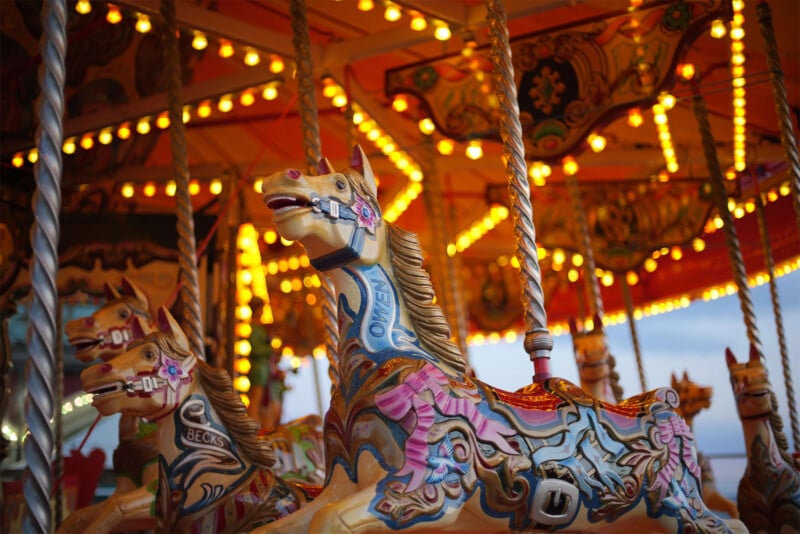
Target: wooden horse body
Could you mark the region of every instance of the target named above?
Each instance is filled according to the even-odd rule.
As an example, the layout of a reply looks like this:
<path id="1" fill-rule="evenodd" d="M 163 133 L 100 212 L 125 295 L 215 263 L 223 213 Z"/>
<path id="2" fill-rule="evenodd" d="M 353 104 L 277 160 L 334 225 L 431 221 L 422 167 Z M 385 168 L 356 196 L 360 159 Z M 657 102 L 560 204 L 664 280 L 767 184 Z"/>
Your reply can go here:
<path id="1" fill-rule="evenodd" d="M 62 533 L 94 531 L 105 532 L 122 527 L 132 530 L 151 528 L 155 523 L 152 504 L 158 478 L 158 437 L 156 433 L 156 424 L 138 416 L 123 412 L 120 417 L 119 444 L 113 455 L 114 470 L 117 475 L 115 492 L 111 497 L 94 505 L 74 511 L 58 529 Z M 68 322 L 64 327 L 69 341 L 76 349 L 76 358 L 86 362 L 97 360 L 107 361 L 123 353 L 134 340 L 158 330 L 146 294 L 127 278 L 122 276 L 122 293 L 106 283 L 105 290 L 107 302 L 90 316 Z M 324 461 L 322 455 L 321 419 L 317 416 L 307 416 L 263 435 L 261 439 L 269 441 L 276 455 L 276 462 L 272 469 L 274 473 L 291 481 L 321 485 L 324 475 Z M 134 320 L 139 322 L 134 329 Z"/>
<path id="2" fill-rule="evenodd" d="M 726 348 L 726 360 L 739 416 L 742 422 L 747 456 L 747 466 L 738 488 L 738 507 L 741 519 L 753 533 L 795 533 L 800 531 L 800 475 L 793 461 L 778 443 L 776 430 L 772 418 L 777 409 L 776 399 L 769 385 L 766 370 L 756 348 L 751 346 L 749 360 L 745 363 L 738 363 L 730 350 Z"/>
<path id="3" fill-rule="evenodd" d="M 247 416 L 246 409 L 233 389 L 231 379 L 224 370 L 212 368 L 192 353 L 185 335 L 166 309 L 160 308 L 159 317 L 165 331 L 146 334 L 141 331 L 126 352 L 104 363 L 86 369 L 80 374 L 84 389 L 94 395 L 93 404 L 103 416 L 121 412 L 155 421 L 157 428 L 159 481 L 154 503 L 160 532 L 241 532 L 264 524 L 295 511 L 308 500 L 308 495 L 302 487 L 285 482 L 271 471 L 274 456 L 268 442 L 258 437 L 258 424 Z"/>
<path id="4" fill-rule="evenodd" d="M 598 399 L 612 404 L 621 401 L 623 397 L 623 392 L 614 369 L 615 361 L 608 348 L 607 340 L 600 315 L 595 313 L 593 320 L 593 327 L 589 330 L 579 328 L 575 320 L 570 319 L 570 328 L 573 344 L 573 348 L 579 372 L 580 385 L 583 390 Z"/>
<path id="5" fill-rule="evenodd" d="M 529 530 L 647 530 L 725 532 L 742 530 L 738 521 L 727 523 L 707 510 L 699 494 L 700 475 L 691 432 L 673 410 L 678 401 L 673 389 L 661 389 L 635 397 L 615 406 L 598 401 L 565 380 L 553 378 L 518 393 L 504 392 L 469 377 L 440 309 L 432 303 L 434 295 L 416 237 L 381 220 L 373 174 L 363 152 L 357 146 L 351 170 L 333 173 L 326 159 L 320 165 L 321 176 L 306 176 L 294 169 L 274 175 L 264 182 L 264 199 L 282 236 L 303 243 L 314 265 L 332 278 L 338 299 L 340 379 L 325 419 L 326 486 L 318 498 L 298 512 L 256 531 L 291 532 L 362 532 L 391 529 L 486 531 Z"/>
<path id="6" fill-rule="evenodd" d="M 702 386 L 694 382 L 689 377 L 685 370 L 680 380 L 672 373 L 671 378 L 671 386 L 677 393 L 680 403 L 676 411 L 686 422 L 690 429 L 694 429 L 693 422 L 696 415 L 701 411 L 710 407 L 713 390 L 710 386 Z M 702 493 L 704 502 L 712 510 L 723 512 L 734 518 L 739 518 L 737 506 L 734 502 L 720 494 L 716 486 L 716 480 L 709 459 L 698 450 L 698 462 L 701 468 L 702 480 Z"/>

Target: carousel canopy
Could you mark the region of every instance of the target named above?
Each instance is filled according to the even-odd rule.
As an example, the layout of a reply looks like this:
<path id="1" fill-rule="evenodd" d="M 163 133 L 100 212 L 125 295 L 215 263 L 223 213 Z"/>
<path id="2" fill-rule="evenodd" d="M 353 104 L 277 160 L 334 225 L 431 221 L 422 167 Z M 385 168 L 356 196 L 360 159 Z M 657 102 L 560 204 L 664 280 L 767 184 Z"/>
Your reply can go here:
<path id="1" fill-rule="evenodd" d="M 215 317 L 234 270 L 252 275 L 240 289 L 269 297 L 271 318 L 300 351 L 320 344 L 318 279 L 299 245 L 280 241 L 257 191 L 262 176 L 289 167 L 308 169 L 303 140 L 307 106 L 298 91 L 297 59 L 312 62 L 316 117 L 322 153 L 337 167 L 346 167 L 353 144 L 364 146 L 378 177 L 385 218 L 418 233 L 429 256 L 447 253 L 455 263 L 472 334 L 522 329 L 519 281 L 485 11 L 483 2 L 363 1 L 307 0 L 305 14 L 312 44 L 297 57 L 289 0 L 176 1 L 186 146 L 209 332 L 223 324 Z M 764 280 L 765 261 L 755 213 L 757 196 L 764 198 L 771 249 L 780 274 L 797 266 L 800 245 L 770 73 L 755 1 L 511 0 L 505 2 L 549 322 L 559 331 L 569 318 L 589 314 L 581 217 L 585 217 L 606 314 L 624 313 L 623 283 L 629 285 L 636 313 L 653 313 L 731 291 L 732 274 L 692 98 L 693 90 L 704 98 L 746 266 L 754 284 Z M 104 279 L 117 284 L 120 272 L 134 273 L 156 306 L 168 300 L 176 281 L 175 269 L 147 270 L 152 264 L 173 264 L 177 257 L 175 182 L 170 134 L 159 3 L 150 0 L 68 1 L 68 11 L 60 255 L 62 292 L 98 292 Z M 13 297 L 27 292 L 36 137 L 41 2 L 21 0 L 5 5 L 2 16 L 3 77 L 0 87 L 2 183 L 2 292 Z M 769 1 L 789 106 L 787 119 L 797 128 L 800 88 L 800 4 L 792 0 Z M 577 206 L 566 187 L 569 176 L 576 176 L 581 198 Z M 447 243 L 433 237 L 438 223 Z"/>

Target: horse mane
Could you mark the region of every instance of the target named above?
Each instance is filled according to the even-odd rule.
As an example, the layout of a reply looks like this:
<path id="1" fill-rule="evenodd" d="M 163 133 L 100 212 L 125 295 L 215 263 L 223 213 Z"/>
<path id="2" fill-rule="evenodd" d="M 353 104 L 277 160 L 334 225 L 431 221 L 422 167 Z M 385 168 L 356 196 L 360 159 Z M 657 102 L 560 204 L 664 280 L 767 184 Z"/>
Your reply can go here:
<path id="1" fill-rule="evenodd" d="M 266 468 L 271 468 L 275 461 L 274 452 L 266 441 L 258 438 L 259 424 L 248 416 L 246 408 L 238 394 L 234 391 L 232 381 L 228 373 L 223 369 L 215 368 L 198 358 L 196 365 L 198 372 L 198 380 L 217 415 L 241 451 L 249 459 L 254 463 Z M 164 333 L 154 333 L 144 339 L 154 339 L 162 350 L 182 360 L 191 354 L 177 346 L 173 337 Z"/>
<path id="2" fill-rule="evenodd" d="M 466 365 L 460 349 L 450 338 L 450 327 L 440 307 L 433 303 L 435 292 L 428 273 L 422 268 L 423 260 L 420 244 L 417 235 L 387 222 L 387 236 L 391 253 L 390 260 L 398 283 L 401 296 L 406 306 L 409 317 L 423 348 L 457 371 L 466 373 Z"/>

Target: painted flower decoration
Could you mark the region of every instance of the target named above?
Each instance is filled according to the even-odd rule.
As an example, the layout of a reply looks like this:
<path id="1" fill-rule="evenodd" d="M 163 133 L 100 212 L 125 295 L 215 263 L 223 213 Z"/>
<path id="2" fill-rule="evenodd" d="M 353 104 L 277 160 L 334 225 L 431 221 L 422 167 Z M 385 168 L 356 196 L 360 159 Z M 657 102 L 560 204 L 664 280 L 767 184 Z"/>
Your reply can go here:
<path id="1" fill-rule="evenodd" d="M 180 384 L 182 380 L 189 377 L 187 371 L 183 368 L 179 362 L 168 357 L 163 357 L 161 365 L 158 370 L 158 376 L 166 380 L 169 386 L 174 390 Z"/>
<path id="2" fill-rule="evenodd" d="M 370 233 L 374 235 L 378 217 L 376 211 L 371 207 L 367 201 L 358 195 L 356 195 L 356 200 L 354 204 L 349 207 L 356 214 L 359 227 L 366 228 Z"/>

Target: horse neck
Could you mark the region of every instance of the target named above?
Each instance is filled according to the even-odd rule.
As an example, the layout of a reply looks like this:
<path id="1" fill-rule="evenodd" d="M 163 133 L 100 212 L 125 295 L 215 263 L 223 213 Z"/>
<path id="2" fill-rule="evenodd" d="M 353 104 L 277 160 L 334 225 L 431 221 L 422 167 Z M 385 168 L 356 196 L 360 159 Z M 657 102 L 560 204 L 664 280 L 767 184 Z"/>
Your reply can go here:
<path id="1" fill-rule="evenodd" d="M 772 464 L 778 466 L 786 463 L 782 457 L 770 419 L 774 408 L 771 403 L 770 395 L 761 398 L 755 403 L 746 403 L 747 397 L 742 395 L 737 398 L 737 407 L 742 425 L 745 443 L 746 453 L 749 459 L 754 453 L 761 457 L 762 452 L 757 452 L 756 444 L 762 444 L 767 449 L 764 451 Z"/>
<path id="2" fill-rule="evenodd" d="M 610 378 L 611 371 L 608 354 L 604 353 L 601 357 L 594 362 L 588 362 L 585 356 L 579 358 L 579 378 L 582 389 L 596 398 L 608 402 L 616 403 L 616 400 Z"/>

